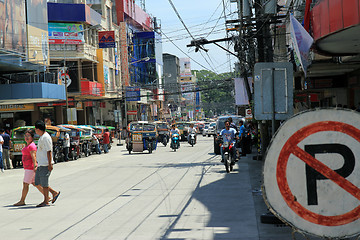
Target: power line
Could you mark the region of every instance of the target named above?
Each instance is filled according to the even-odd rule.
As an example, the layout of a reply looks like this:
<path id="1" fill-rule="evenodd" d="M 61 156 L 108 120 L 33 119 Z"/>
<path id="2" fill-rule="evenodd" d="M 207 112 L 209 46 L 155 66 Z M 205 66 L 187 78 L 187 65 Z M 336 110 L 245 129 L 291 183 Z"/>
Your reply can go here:
<path id="1" fill-rule="evenodd" d="M 210 71 L 211 71 L 211 70 L 204 66 L 202 64 L 195 60 L 186 53 L 181 49 L 169 38 L 168 37 L 164 32 L 161 31 L 163 30 L 160 30 L 163 35 L 168 39 L 169 39 L 170 42 L 179 50 L 188 57 L 192 60 L 198 64 L 202 67 Z"/>

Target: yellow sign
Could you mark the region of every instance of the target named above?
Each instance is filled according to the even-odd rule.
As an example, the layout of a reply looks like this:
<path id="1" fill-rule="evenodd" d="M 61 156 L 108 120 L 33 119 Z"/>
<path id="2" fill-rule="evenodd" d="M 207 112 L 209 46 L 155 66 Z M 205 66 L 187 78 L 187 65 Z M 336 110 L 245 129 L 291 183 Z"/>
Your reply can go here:
<path id="1" fill-rule="evenodd" d="M 21 150 L 27 145 L 25 143 L 21 143 L 19 144 L 14 144 L 14 152 L 21 152 Z"/>
<path id="2" fill-rule="evenodd" d="M 132 137 L 133 142 L 142 142 L 142 134 L 133 134 Z"/>
<path id="3" fill-rule="evenodd" d="M 27 111 L 34 111 L 34 104 L 11 104 L 9 105 L 0 105 L 0 112 L 10 112 Z"/>

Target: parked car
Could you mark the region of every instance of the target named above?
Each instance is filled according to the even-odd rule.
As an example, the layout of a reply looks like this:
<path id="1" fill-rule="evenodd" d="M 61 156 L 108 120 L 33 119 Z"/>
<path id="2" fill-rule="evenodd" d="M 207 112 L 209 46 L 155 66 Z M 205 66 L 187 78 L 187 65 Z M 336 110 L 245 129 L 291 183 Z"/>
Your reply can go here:
<path id="1" fill-rule="evenodd" d="M 204 129 L 203 127 L 202 135 L 205 137 L 207 135 L 207 131 L 209 127 L 209 124 L 205 124 Z"/>
<path id="2" fill-rule="evenodd" d="M 207 134 L 209 138 L 211 135 L 216 135 L 216 122 L 212 122 L 214 123 L 210 123 L 208 128 L 207 130 Z"/>

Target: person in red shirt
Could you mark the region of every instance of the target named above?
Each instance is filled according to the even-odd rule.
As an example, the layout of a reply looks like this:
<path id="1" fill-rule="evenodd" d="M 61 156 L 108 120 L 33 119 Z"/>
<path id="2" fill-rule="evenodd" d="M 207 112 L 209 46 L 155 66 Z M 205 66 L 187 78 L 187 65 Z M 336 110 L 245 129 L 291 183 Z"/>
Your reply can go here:
<path id="1" fill-rule="evenodd" d="M 104 153 L 108 153 L 109 152 L 108 147 L 108 146 L 110 143 L 110 134 L 108 129 L 105 129 L 105 131 L 103 137 L 103 141 Z"/>
<path id="2" fill-rule="evenodd" d="M 36 155 L 37 148 L 34 142 L 33 143 L 34 135 L 34 131 L 35 130 L 31 129 L 25 132 L 25 137 L 26 145 L 22 150 L 22 158 L 23 166 L 25 171 L 23 183 L 22 195 L 20 201 L 14 204 L 14 206 L 21 206 L 25 205 L 25 199 L 29 190 L 29 185 L 32 184 L 42 193 L 43 193 L 43 188 L 39 185 L 35 186 L 34 183 L 35 177 L 35 173 L 37 168 Z"/>

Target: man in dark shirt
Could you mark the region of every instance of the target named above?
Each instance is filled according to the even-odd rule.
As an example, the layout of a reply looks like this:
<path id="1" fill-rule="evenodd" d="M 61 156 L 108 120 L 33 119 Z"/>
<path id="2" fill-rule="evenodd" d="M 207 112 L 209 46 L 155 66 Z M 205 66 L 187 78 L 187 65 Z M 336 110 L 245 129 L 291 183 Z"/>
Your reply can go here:
<path id="1" fill-rule="evenodd" d="M 10 148 L 11 140 L 9 134 L 8 134 L 3 130 L 5 129 L 0 129 L 0 133 L 4 140 L 3 146 L 3 157 L 4 169 L 11 169 L 10 156 Z"/>

